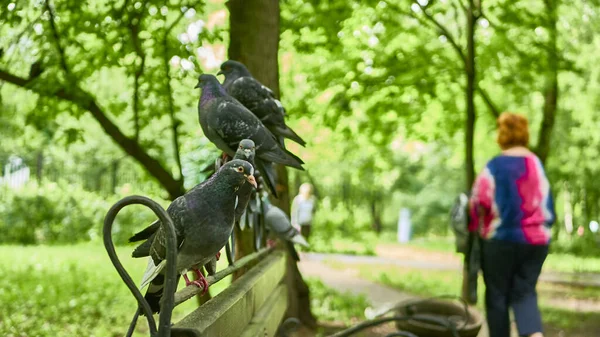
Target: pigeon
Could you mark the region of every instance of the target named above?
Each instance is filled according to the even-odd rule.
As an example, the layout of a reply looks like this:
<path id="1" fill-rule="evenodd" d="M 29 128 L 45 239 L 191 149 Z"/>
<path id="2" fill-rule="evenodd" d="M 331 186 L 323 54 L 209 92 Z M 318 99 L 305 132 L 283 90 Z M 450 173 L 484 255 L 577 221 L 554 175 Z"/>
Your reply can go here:
<path id="1" fill-rule="evenodd" d="M 273 231 L 276 235 L 285 242 L 291 256 L 297 261 L 299 261 L 299 256 L 294 246 L 294 243 L 299 244 L 305 247 L 309 247 L 309 245 L 305 238 L 302 236 L 296 228 L 292 226 L 289 218 L 283 210 L 271 204 L 267 197 L 263 197 L 263 203 L 265 206 L 265 223 L 266 227 Z"/>
<path id="2" fill-rule="evenodd" d="M 218 255 L 220 250 L 227 242 L 232 232 L 235 216 L 235 211 L 238 201 L 238 193 L 243 185 L 248 184 L 256 187 L 256 182 L 253 175 L 254 169 L 249 162 L 241 160 L 232 160 L 221 167 L 218 172 L 202 183 L 193 188 L 184 195 L 174 200 L 167 208 L 167 212 L 173 221 L 176 230 L 178 246 L 176 268 L 179 274 L 183 275 L 187 285 L 194 284 L 203 288 L 204 294 L 208 288 L 207 282 L 199 269 L 208 263 Z M 133 258 L 150 256 L 147 268 L 142 279 L 141 288 L 149 285 L 145 297 L 153 312 L 160 312 L 160 301 L 164 285 L 164 271 L 166 250 L 165 241 L 165 235 L 159 222 L 155 222 L 130 238 L 130 242 L 147 239 L 132 252 Z M 198 280 L 190 282 L 186 273 L 191 269 L 196 273 Z"/>
<path id="3" fill-rule="evenodd" d="M 279 100 L 275 99 L 272 90 L 262 84 L 252 76 L 244 64 L 233 60 L 229 60 L 221 64 L 218 75 L 223 74 L 225 78 L 223 85 L 228 93 L 235 98 L 258 117 L 271 132 L 278 137 L 280 144 L 284 147 L 283 138 L 287 138 L 303 146 L 307 143 L 295 132 L 285 124 L 284 118 L 286 114 L 283 106 Z"/>
<path id="4" fill-rule="evenodd" d="M 249 184 L 244 184 L 238 192 L 238 203 L 235 210 L 235 220 L 238 224 L 247 207 L 251 197 L 252 193 L 255 189 Z M 248 162 L 254 166 L 255 164 L 254 160 L 255 154 L 255 143 L 249 139 L 245 139 L 240 142 L 234 158 L 240 160 L 244 160 Z"/>
<path id="5" fill-rule="evenodd" d="M 275 186 L 275 172 L 270 163 L 277 163 L 303 170 L 303 161 L 299 158 L 280 146 L 274 135 L 263 125 L 261 121 L 238 101 L 229 95 L 213 75 L 203 74 L 199 78 L 199 82 L 196 88 L 201 88 L 202 92 L 198 106 L 199 120 L 203 131 L 207 138 L 228 155 L 232 157 L 241 140 L 248 139 L 254 141 L 256 154 L 255 161 L 256 167 L 261 173 L 267 185 L 275 197 L 277 197 Z"/>

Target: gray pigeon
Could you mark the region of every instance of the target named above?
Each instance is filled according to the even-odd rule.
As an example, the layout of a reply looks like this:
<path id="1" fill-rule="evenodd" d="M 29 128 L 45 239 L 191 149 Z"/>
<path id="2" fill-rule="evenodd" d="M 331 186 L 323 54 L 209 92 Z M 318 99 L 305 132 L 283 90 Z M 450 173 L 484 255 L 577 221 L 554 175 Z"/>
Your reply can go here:
<path id="1" fill-rule="evenodd" d="M 243 184 L 238 193 L 238 203 L 235 210 L 235 219 L 236 223 L 238 223 L 246 209 L 250 200 L 252 193 L 255 190 L 252 185 L 248 184 Z M 255 164 L 254 160 L 255 154 L 255 144 L 252 140 L 248 139 L 243 139 L 239 144 L 239 146 L 233 159 L 245 160 L 254 166 Z"/>
<path id="2" fill-rule="evenodd" d="M 229 60 L 221 64 L 220 70 L 217 75 L 224 74 L 225 78 L 223 85 L 229 94 L 235 98 L 258 117 L 263 123 L 274 135 L 278 136 L 281 145 L 284 146 L 282 137 L 287 138 L 303 146 L 307 143 L 295 132 L 285 124 L 285 109 L 279 100 L 275 99 L 272 90 L 262 84 L 254 78 L 244 64 L 233 60 Z"/>
<path id="3" fill-rule="evenodd" d="M 206 137 L 225 153 L 232 157 L 241 140 L 250 138 L 256 145 L 256 156 L 255 161 L 256 167 L 262 174 L 265 182 L 275 197 L 277 197 L 277 192 L 275 188 L 275 170 L 270 166 L 270 162 L 277 163 L 303 170 L 301 166 L 304 162 L 292 153 L 281 147 L 271 132 L 263 125 L 261 121 L 238 101 L 229 95 L 213 75 L 201 74 L 197 87 L 203 90 L 199 101 L 198 110 L 200 124 Z"/>
<path id="4" fill-rule="evenodd" d="M 200 124 L 207 138 L 223 151 L 232 157 L 241 140 L 246 139 L 252 139 L 256 146 L 256 152 L 257 158 L 267 161 L 281 164 L 303 170 L 301 165 L 305 162 L 287 150 L 281 148 L 273 134 L 266 128 L 258 118 L 238 101 L 227 93 L 215 76 L 208 74 L 202 74 L 196 87 L 203 89 L 199 102 L 198 108 Z"/>
<path id="5" fill-rule="evenodd" d="M 186 285 L 195 284 L 202 287 L 205 293 L 208 285 L 199 269 L 217 255 L 222 247 L 226 244 L 232 232 L 235 216 L 235 210 L 238 200 L 238 193 L 241 187 L 247 183 L 257 186 L 253 175 L 254 169 L 250 163 L 240 160 L 232 160 L 221 167 L 218 172 L 202 183 L 193 188 L 184 195 L 174 200 L 167 208 L 167 212 L 173 220 L 177 235 L 178 250 L 176 268 L 186 281 Z M 155 222 L 147 228 L 133 236 L 129 241 L 136 241 L 147 236 L 147 241 L 138 246 L 131 255 L 135 257 L 141 257 L 150 256 L 147 267 L 142 280 L 141 288 L 149 284 L 145 297 L 154 313 L 160 311 L 159 305 L 164 285 L 164 277 L 163 270 L 165 265 L 166 245 L 164 232 L 159 223 Z M 191 268 L 196 274 L 199 280 L 190 282 L 186 274 Z"/>
<path id="6" fill-rule="evenodd" d="M 296 228 L 292 226 L 289 218 L 283 210 L 271 204 L 267 197 L 263 197 L 263 202 L 265 206 L 265 221 L 266 227 L 273 231 L 275 235 L 285 242 L 291 256 L 297 261 L 299 261 L 299 256 L 293 244 L 296 243 L 309 248 L 309 245 L 305 238 L 302 236 Z"/>

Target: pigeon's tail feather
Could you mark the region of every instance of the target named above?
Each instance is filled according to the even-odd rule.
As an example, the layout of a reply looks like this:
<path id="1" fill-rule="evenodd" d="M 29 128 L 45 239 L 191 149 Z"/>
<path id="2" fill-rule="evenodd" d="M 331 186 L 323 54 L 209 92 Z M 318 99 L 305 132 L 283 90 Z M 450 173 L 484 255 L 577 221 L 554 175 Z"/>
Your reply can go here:
<path id="1" fill-rule="evenodd" d="M 282 136 L 291 140 L 299 144 L 304 147 L 305 147 L 306 143 L 297 133 L 290 128 L 284 125 L 283 127 L 279 126 L 275 127 L 274 133 L 280 136 Z"/>
<path id="2" fill-rule="evenodd" d="M 265 160 L 270 162 L 277 163 L 292 167 L 301 170 L 305 170 L 301 165 L 305 163 L 299 158 L 290 152 L 285 149 L 283 149 L 279 146 L 272 148 L 272 151 L 268 151 L 258 154 L 259 157 Z"/>
<path id="3" fill-rule="evenodd" d="M 137 247 L 136 247 L 132 253 L 132 257 L 137 258 L 150 256 L 150 251 L 152 244 L 153 240 L 149 239 L 148 240 L 144 242 Z"/>
<path id="4" fill-rule="evenodd" d="M 148 258 L 148 264 L 146 270 L 143 275 L 141 283 L 140 288 L 143 288 L 150 283 L 153 279 L 157 277 L 164 268 L 166 264 L 166 260 L 161 261 L 158 265 L 154 265 L 154 261 L 152 258 Z"/>
<path id="5" fill-rule="evenodd" d="M 164 274 L 158 274 L 152 281 L 149 286 L 144 298 L 148 303 L 151 309 L 152 313 L 160 313 L 160 301 L 162 297 L 164 288 L 164 283 L 165 279 Z"/>
<path id="6" fill-rule="evenodd" d="M 148 239 L 151 236 L 157 231 L 160 226 L 160 224 L 159 220 L 155 220 L 152 224 L 141 231 L 135 234 L 131 237 L 129 238 L 129 242 L 135 242 Z"/>
<path id="7" fill-rule="evenodd" d="M 300 261 L 300 258 L 297 251 L 294 246 L 292 242 L 288 241 L 285 241 L 286 245 L 291 257 L 296 261 Z"/>
<path id="8" fill-rule="evenodd" d="M 301 164 L 303 164 L 304 164 L 304 161 L 294 154 L 286 149 L 284 149 L 284 150 L 288 156 L 289 156 L 299 163 L 300 163 L 298 166 L 299 169 L 303 170 L 305 169 L 301 167 Z M 295 165 L 294 167 L 296 167 Z"/>
<path id="9" fill-rule="evenodd" d="M 266 164 L 260 159 L 256 158 L 255 163 L 257 168 L 261 173 L 263 180 L 275 198 L 278 198 L 277 194 L 275 186 L 276 186 L 275 179 L 275 173 L 271 165 Z"/>
<path id="10" fill-rule="evenodd" d="M 300 234 L 297 234 L 291 238 L 291 242 L 298 244 L 307 248 L 309 247 L 309 245 L 305 238 Z"/>

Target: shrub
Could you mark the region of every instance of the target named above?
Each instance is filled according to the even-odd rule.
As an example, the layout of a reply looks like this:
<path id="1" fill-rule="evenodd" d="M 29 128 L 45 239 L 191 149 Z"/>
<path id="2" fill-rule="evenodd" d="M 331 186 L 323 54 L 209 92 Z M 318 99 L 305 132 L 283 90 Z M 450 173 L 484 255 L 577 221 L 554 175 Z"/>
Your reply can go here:
<path id="1" fill-rule="evenodd" d="M 40 185 L 33 182 L 19 189 L 4 189 L 0 198 L 0 243 L 38 244 L 71 243 L 100 239 L 105 213 L 120 196 L 116 195 L 107 198 L 96 193 L 84 190 L 81 186 L 73 184 L 48 182 Z M 141 206 L 128 206 L 120 212 L 113 227 L 113 237 L 116 243 L 124 243 L 131 233 L 151 223 L 156 217 L 148 210 L 141 211 Z"/>

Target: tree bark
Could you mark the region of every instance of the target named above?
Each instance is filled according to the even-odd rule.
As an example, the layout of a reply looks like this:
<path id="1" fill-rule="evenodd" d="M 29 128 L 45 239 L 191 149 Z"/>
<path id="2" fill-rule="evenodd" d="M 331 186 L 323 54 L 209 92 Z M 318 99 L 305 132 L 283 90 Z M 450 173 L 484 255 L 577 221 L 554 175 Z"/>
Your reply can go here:
<path id="1" fill-rule="evenodd" d="M 474 162 L 473 150 L 476 115 L 474 100 L 474 93 L 476 88 L 475 69 L 475 31 L 477 18 L 475 15 L 476 7 L 473 0 L 469 0 L 466 10 L 467 24 L 466 30 L 467 36 L 467 54 L 465 60 L 466 86 L 465 93 L 467 114 L 465 132 L 465 158 L 466 180 L 466 190 L 470 191 L 475 179 Z M 463 299 L 470 303 L 469 291 L 470 287 L 468 269 L 467 267 L 470 261 L 469 254 L 465 254 L 464 263 L 461 293 Z"/>
<path id="2" fill-rule="evenodd" d="M 476 21 L 474 0 L 469 0 L 469 6 L 467 9 L 467 56 L 465 62 L 465 68 L 467 83 L 465 92 L 467 116 L 466 120 L 465 145 L 465 157 L 467 190 L 470 190 L 475 179 L 474 162 L 473 150 L 476 115 L 474 100 L 474 96 L 476 85 L 475 80 L 475 27 Z"/>
<path id="3" fill-rule="evenodd" d="M 545 0 L 550 40 L 548 48 L 548 68 L 546 83 L 544 94 L 543 117 L 539 133 L 538 142 L 535 151 L 542 163 L 545 163 L 550 151 L 550 141 L 556 115 L 558 95 L 558 65 L 557 42 L 557 18 L 556 14 L 557 0 Z"/>
<path id="4" fill-rule="evenodd" d="M 230 13 L 230 42 L 228 50 L 228 58 L 244 63 L 255 78 L 272 90 L 277 98 L 279 94 L 278 56 L 280 11 L 278 0 L 230 0 L 226 3 Z M 286 282 L 288 286 L 289 302 L 287 316 L 299 318 L 305 326 L 316 327 L 316 321 L 310 311 L 309 291 L 298 270 L 296 263 L 288 255 L 287 264 Z M 285 167 L 277 165 L 276 170 L 278 177 L 276 188 L 280 198 L 273 203 L 289 214 L 290 208 L 288 175 Z M 251 252 L 244 244 L 248 239 L 244 237 L 252 234 L 248 231 L 237 237 L 236 259 Z"/>

